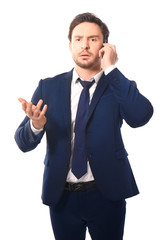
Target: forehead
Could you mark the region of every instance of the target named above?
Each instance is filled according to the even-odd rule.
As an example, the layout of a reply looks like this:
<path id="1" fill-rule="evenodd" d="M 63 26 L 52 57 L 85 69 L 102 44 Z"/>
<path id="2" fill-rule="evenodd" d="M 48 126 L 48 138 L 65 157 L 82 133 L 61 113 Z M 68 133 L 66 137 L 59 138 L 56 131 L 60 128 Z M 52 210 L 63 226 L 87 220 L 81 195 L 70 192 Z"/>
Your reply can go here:
<path id="1" fill-rule="evenodd" d="M 72 36 L 72 37 L 79 36 L 84 36 L 88 37 L 89 36 L 96 35 L 100 37 L 104 37 L 103 36 L 101 29 L 98 24 L 94 23 L 86 22 L 84 22 L 79 24 L 73 29 Z"/>

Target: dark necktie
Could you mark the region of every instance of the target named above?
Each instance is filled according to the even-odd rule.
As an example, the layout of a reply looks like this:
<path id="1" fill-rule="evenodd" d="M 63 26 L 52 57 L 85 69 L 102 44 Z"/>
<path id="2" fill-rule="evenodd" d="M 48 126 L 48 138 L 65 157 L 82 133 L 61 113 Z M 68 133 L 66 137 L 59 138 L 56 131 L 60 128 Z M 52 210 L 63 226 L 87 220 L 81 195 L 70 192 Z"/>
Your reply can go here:
<path id="1" fill-rule="evenodd" d="M 82 177 L 87 171 L 87 161 L 85 145 L 85 132 L 87 119 L 88 115 L 89 103 L 90 96 L 89 95 L 89 89 L 93 84 L 95 81 L 93 80 L 92 82 L 84 81 L 83 81 L 79 79 L 80 82 L 83 87 L 83 89 L 81 93 L 79 101 L 78 106 L 76 117 L 74 132 L 75 132 L 75 138 L 73 155 L 72 164 L 72 171 L 73 173 L 78 179 Z"/>

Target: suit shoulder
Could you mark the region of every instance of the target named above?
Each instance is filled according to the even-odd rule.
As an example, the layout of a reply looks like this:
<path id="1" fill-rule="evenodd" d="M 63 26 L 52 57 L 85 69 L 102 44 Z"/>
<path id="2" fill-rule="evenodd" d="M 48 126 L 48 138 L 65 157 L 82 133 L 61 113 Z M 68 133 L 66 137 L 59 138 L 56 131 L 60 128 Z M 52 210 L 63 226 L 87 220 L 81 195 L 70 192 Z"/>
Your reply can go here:
<path id="1" fill-rule="evenodd" d="M 68 78 L 72 77 L 72 71 L 68 72 L 65 72 L 57 75 L 53 77 L 49 77 L 45 79 L 43 79 L 41 80 L 43 84 L 48 84 L 57 83 L 63 80 L 64 79 L 70 79 Z"/>

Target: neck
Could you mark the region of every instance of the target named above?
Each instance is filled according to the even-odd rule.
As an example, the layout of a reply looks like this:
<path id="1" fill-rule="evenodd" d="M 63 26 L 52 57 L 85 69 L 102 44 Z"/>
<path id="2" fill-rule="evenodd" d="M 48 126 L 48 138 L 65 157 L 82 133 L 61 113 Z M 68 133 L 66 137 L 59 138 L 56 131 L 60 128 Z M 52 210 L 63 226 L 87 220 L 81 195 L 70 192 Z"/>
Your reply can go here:
<path id="1" fill-rule="evenodd" d="M 75 68 L 75 69 L 78 74 L 83 80 L 87 81 L 101 71 L 101 67 L 99 67 L 96 69 L 85 69 L 80 67 L 76 65 Z"/>

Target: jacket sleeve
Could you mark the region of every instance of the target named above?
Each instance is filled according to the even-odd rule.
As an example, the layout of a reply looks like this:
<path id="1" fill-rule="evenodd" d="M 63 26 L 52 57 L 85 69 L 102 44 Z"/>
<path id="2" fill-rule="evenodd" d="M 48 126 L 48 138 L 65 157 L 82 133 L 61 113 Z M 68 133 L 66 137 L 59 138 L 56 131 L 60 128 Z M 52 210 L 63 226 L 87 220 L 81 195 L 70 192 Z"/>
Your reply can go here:
<path id="1" fill-rule="evenodd" d="M 40 134 L 36 135 L 35 135 L 31 129 L 30 124 L 30 119 L 26 116 L 25 118 L 18 128 L 15 133 L 15 140 L 18 146 L 23 152 L 27 152 L 32 150 L 37 147 L 37 146 L 40 142 L 44 134 L 44 129 Z M 41 100 L 42 96 L 42 80 L 41 82 L 40 80 L 39 85 L 34 93 L 34 94 L 31 101 L 32 101 L 32 103 L 36 105 L 40 98 Z"/>
<path id="2" fill-rule="evenodd" d="M 134 128 L 139 127 L 144 125 L 149 121 L 153 114 L 153 109 L 152 105 L 149 100 L 140 93 L 135 82 L 129 80 L 116 68 L 107 75 L 106 77 L 112 91 L 116 99 L 119 103 L 120 105 L 120 113 L 122 117 L 127 123 L 129 125 Z"/>

